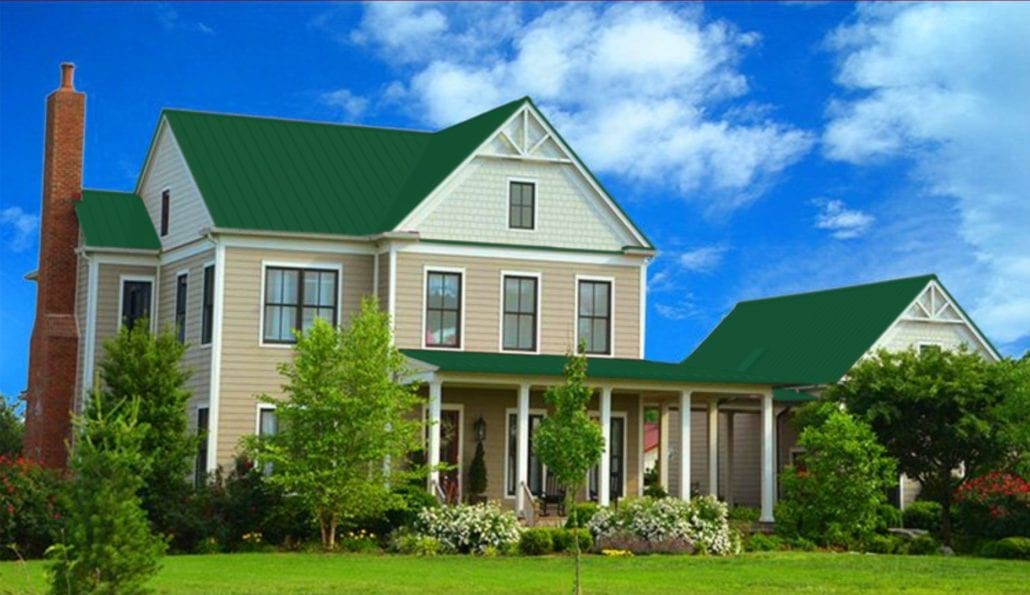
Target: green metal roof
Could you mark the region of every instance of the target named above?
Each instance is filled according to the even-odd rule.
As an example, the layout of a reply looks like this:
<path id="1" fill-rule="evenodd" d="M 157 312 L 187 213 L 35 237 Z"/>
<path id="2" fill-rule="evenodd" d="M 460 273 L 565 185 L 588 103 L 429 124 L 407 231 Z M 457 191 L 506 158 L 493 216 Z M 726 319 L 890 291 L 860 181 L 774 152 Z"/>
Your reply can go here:
<path id="1" fill-rule="evenodd" d="M 531 101 L 526 96 L 434 133 L 426 132 L 167 109 L 163 111 L 217 227 L 252 230 L 351 235 L 366 235 L 391 231 L 519 108 Z"/>
<path id="2" fill-rule="evenodd" d="M 160 242 L 142 200 L 138 195 L 131 193 L 95 190 L 83 190 L 81 200 L 76 202 L 75 209 L 87 247 L 156 250 L 160 248 Z"/>
<path id="3" fill-rule="evenodd" d="M 806 293 L 740 302 L 682 364 L 686 366 L 722 368 L 759 375 L 781 384 L 813 385 L 837 382 L 874 343 L 930 281 L 937 280 L 934 274 Z"/>
<path id="4" fill-rule="evenodd" d="M 782 403 L 805 403 L 818 400 L 818 396 L 807 393 L 783 388 L 777 388 L 773 390 L 774 401 Z"/>
<path id="5" fill-rule="evenodd" d="M 477 374 L 561 377 L 567 357 L 562 355 L 498 353 L 459 351 L 405 349 L 401 351 L 410 358 L 438 368 L 442 371 Z M 587 376 L 594 379 L 627 380 L 678 383 L 752 384 L 769 384 L 759 375 L 736 371 L 701 369 L 681 364 L 637 359 L 590 357 L 588 361 Z"/>

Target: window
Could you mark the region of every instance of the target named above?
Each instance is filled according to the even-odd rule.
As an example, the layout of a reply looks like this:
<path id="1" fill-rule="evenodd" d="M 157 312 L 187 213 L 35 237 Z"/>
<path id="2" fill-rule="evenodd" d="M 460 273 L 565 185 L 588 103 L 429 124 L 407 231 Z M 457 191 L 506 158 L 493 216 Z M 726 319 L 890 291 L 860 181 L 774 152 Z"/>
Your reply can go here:
<path id="1" fill-rule="evenodd" d="M 578 338 L 577 343 L 585 343 L 585 352 L 595 354 L 611 354 L 611 282 L 580 280 L 579 284 L 578 301 Z"/>
<path id="2" fill-rule="evenodd" d="M 502 346 L 504 350 L 535 351 L 537 347 L 537 302 L 538 282 L 537 278 L 522 276 L 505 276 L 503 284 L 503 315 Z"/>
<path id="3" fill-rule="evenodd" d="M 278 422 L 275 409 L 270 406 L 261 406 L 258 411 L 258 436 L 270 436 L 278 433 Z M 265 463 L 262 467 L 263 474 L 267 476 L 272 473 L 272 463 Z"/>
<path id="4" fill-rule="evenodd" d="M 151 309 L 151 302 L 152 282 L 143 280 L 122 280 L 122 296 L 121 319 L 122 323 L 132 328 L 139 319 L 149 318 Z"/>
<path id="5" fill-rule="evenodd" d="M 263 340 L 267 343 L 296 343 L 294 331 L 303 333 L 312 326 L 316 318 L 323 318 L 335 326 L 337 318 L 337 271 L 275 267 L 267 267 L 265 271 L 265 292 Z"/>
<path id="6" fill-rule="evenodd" d="M 198 486 L 202 485 L 206 482 L 207 466 L 207 454 L 209 422 L 209 411 L 208 407 L 201 407 L 197 409 L 197 424 L 198 448 L 195 463 L 194 483 Z"/>
<path id="7" fill-rule="evenodd" d="M 427 274 L 425 324 L 425 346 L 460 348 L 461 332 L 460 324 L 461 314 L 462 274 L 457 272 L 443 272 L 429 271 Z"/>
<path id="8" fill-rule="evenodd" d="M 214 275 L 215 269 L 214 265 L 209 265 L 204 268 L 203 289 L 202 319 L 201 344 L 210 344 L 212 340 L 214 301 Z"/>
<path id="9" fill-rule="evenodd" d="M 509 228 L 531 230 L 535 228 L 535 184 L 527 182 L 510 182 L 509 193 Z"/>
<path id="10" fill-rule="evenodd" d="M 188 272 L 177 275 L 175 320 L 177 336 L 180 343 L 185 343 L 186 337 L 186 314 L 188 281 Z"/>
<path id="11" fill-rule="evenodd" d="M 529 414 L 528 450 L 529 458 L 528 484 L 532 493 L 538 496 L 544 495 L 546 471 L 542 462 L 537 456 L 533 447 L 533 438 L 544 418 L 543 414 Z M 518 429 L 517 412 L 508 412 L 508 434 L 506 492 L 508 496 L 516 496 L 518 437 Z"/>
<path id="12" fill-rule="evenodd" d="M 160 227 L 161 231 L 160 235 L 163 237 L 168 234 L 169 227 L 170 205 L 170 190 L 163 190 L 161 197 L 161 214 Z"/>
<path id="13" fill-rule="evenodd" d="M 921 354 L 933 351 L 941 351 L 943 346 L 939 345 L 941 344 L 924 342 L 918 344 L 918 353 Z"/>
<path id="14" fill-rule="evenodd" d="M 625 463 L 623 455 L 625 444 L 625 417 L 613 415 L 610 420 L 610 437 L 609 458 L 610 463 L 609 498 L 611 502 L 615 502 L 623 497 L 624 469 Z M 597 500 L 599 491 L 599 464 L 591 469 L 588 480 L 588 493 L 591 500 Z M 597 417 L 593 417 L 594 421 L 599 421 Z"/>

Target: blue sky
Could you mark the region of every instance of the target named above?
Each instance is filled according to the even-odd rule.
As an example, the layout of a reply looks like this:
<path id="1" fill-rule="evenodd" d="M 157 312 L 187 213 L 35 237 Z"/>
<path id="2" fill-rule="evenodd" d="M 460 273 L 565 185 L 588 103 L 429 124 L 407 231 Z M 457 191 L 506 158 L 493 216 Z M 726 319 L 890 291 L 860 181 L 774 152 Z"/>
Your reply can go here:
<path id="1" fill-rule="evenodd" d="M 56 86 L 60 61 L 77 63 L 76 86 L 88 94 L 85 183 L 92 188 L 131 189 L 162 106 L 433 129 L 519 96 L 530 94 L 662 252 L 651 268 L 647 356 L 679 360 L 741 299 L 935 271 L 1003 352 L 1018 355 L 1030 347 L 1030 115 L 1030 5 L 917 4 L 913 5 L 783 4 L 630 5 L 236 4 L 2 4 L 0 8 L 0 278 L 6 288 L 0 313 L 0 391 L 11 396 L 24 389 L 35 289 L 21 277 L 36 266 L 44 96 Z"/>

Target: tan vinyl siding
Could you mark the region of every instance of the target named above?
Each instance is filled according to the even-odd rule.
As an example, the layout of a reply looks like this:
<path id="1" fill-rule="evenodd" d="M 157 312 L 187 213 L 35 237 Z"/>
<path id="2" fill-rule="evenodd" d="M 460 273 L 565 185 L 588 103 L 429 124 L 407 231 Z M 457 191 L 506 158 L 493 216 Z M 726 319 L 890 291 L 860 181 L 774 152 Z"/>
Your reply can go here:
<path id="1" fill-rule="evenodd" d="M 121 306 L 119 302 L 121 277 L 123 275 L 156 277 L 156 267 L 148 266 L 105 264 L 99 264 L 97 292 L 97 311 L 95 351 L 97 370 L 104 354 L 103 343 L 117 334 L 120 326 L 120 318 Z M 153 301 L 157 299 L 156 287 L 152 289 L 152 311 L 159 306 Z"/>
<path id="2" fill-rule="evenodd" d="M 194 240 L 200 236 L 201 230 L 213 226 L 212 220 L 188 169 L 184 158 L 170 128 L 166 125 L 161 127 L 139 194 L 143 200 L 156 232 L 160 235 L 161 207 L 161 197 L 163 190 L 168 189 L 170 194 L 169 235 L 160 238 L 163 248 L 169 249 Z"/>
<path id="3" fill-rule="evenodd" d="M 340 254 L 241 248 L 226 248 L 225 258 L 224 296 L 218 421 L 219 425 L 217 460 L 220 465 L 230 464 L 241 437 L 254 433 L 256 425 L 257 403 L 255 395 L 265 393 L 279 396 L 283 380 L 277 370 L 277 365 L 289 360 L 292 348 L 279 346 L 261 346 L 259 342 L 262 307 L 262 261 L 301 267 L 342 266 L 342 301 L 339 305 L 341 324 L 348 325 L 351 316 L 358 310 L 361 297 L 372 293 L 372 275 L 373 257 L 369 255 Z"/>
<path id="4" fill-rule="evenodd" d="M 614 356 L 634 359 L 639 357 L 640 266 L 559 263 L 527 260 L 430 255 L 400 252 L 398 256 L 396 342 L 402 348 L 422 348 L 424 268 L 436 266 L 465 269 L 463 348 L 469 351 L 494 352 L 499 351 L 501 271 L 540 273 L 542 290 L 540 330 L 541 353 L 561 354 L 567 352 L 575 343 L 575 304 L 576 276 L 613 277 Z"/>
<path id="5" fill-rule="evenodd" d="M 206 265 L 214 262 L 214 249 L 180 260 L 164 264 L 161 269 L 159 323 L 160 327 L 174 330 L 177 286 L 177 279 L 181 272 L 188 272 L 185 335 L 187 346 L 182 362 L 192 372 L 186 386 L 193 393 L 188 407 L 188 411 L 195 411 L 196 406 L 209 400 L 210 380 L 211 347 L 201 345 L 201 335 L 204 271 Z M 190 423 L 195 423 L 195 412 Z"/>

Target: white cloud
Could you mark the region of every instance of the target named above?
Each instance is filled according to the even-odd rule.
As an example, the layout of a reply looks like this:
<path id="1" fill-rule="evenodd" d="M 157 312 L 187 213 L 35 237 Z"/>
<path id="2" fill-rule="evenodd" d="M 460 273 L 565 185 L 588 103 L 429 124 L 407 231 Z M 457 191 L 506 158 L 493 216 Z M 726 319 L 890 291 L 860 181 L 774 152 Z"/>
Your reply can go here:
<path id="1" fill-rule="evenodd" d="M 938 229 L 938 242 L 965 252 L 982 272 L 963 283 L 977 288 L 971 309 L 974 317 L 991 336 L 1006 344 L 1030 336 L 1030 205 L 1030 142 L 1030 68 L 1027 63 L 1030 9 L 1027 5 L 949 3 L 861 6 L 854 21 L 836 30 L 828 39 L 828 46 L 839 54 L 838 82 L 849 93 L 830 107 L 831 118 L 823 138 L 824 150 L 829 158 L 862 164 L 901 157 L 912 161 L 914 176 L 930 196 L 921 197 L 924 209 L 958 210 L 957 234 Z"/>
<path id="2" fill-rule="evenodd" d="M 702 313 L 693 300 L 693 295 L 688 294 L 682 302 L 675 304 L 666 304 L 660 303 L 655 305 L 655 311 L 662 317 L 667 319 L 676 321 L 685 320 L 698 317 Z"/>
<path id="3" fill-rule="evenodd" d="M 28 248 L 31 244 L 39 223 L 39 219 L 37 215 L 26 213 L 21 207 L 13 206 L 0 210 L 0 228 L 6 229 L 4 235 L 9 251 L 20 252 Z"/>
<path id="4" fill-rule="evenodd" d="M 865 234 L 874 221 L 874 217 L 860 210 L 847 208 L 844 202 L 840 200 L 818 199 L 812 202 L 821 209 L 815 219 L 815 226 L 819 229 L 831 230 L 834 238 L 843 240 L 857 238 Z"/>
<path id="5" fill-rule="evenodd" d="M 688 272 L 705 273 L 710 272 L 720 265 L 727 248 L 723 246 L 706 246 L 678 254 L 676 257 L 676 262 L 682 270 Z"/>
<path id="6" fill-rule="evenodd" d="M 167 4 L 158 4 L 156 7 L 157 18 L 162 27 L 167 31 L 183 31 L 199 33 L 207 35 L 213 35 L 215 30 L 205 23 L 200 21 L 188 21 L 181 18 L 179 12 L 174 8 Z"/>
<path id="7" fill-rule="evenodd" d="M 700 9 L 656 4 L 628 5 L 576 4 L 545 8 L 524 19 L 520 5 L 485 6 L 398 5 L 388 3 L 368 5 L 360 27 L 350 34 L 350 40 L 376 48 L 386 60 L 404 72 L 404 83 L 390 87 L 393 98 L 405 92 L 413 115 L 433 125 L 445 126 L 522 95 L 530 95 L 593 169 L 619 176 L 628 181 L 676 191 L 699 201 L 712 213 L 729 212 L 754 200 L 768 183 L 807 152 L 813 142 L 810 133 L 772 119 L 766 106 L 747 106 L 748 80 L 737 67 L 744 53 L 758 43 L 758 35 L 739 31 L 726 21 L 707 22 Z"/>
<path id="8" fill-rule="evenodd" d="M 362 96 L 354 94 L 349 90 L 344 88 L 328 92 L 322 94 L 320 98 L 323 103 L 339 110 L 344 117 L 349 120 L 358 120 L 365 112 L 369 103 L 368 99 Z"/>

